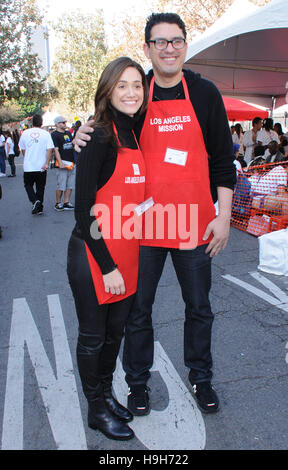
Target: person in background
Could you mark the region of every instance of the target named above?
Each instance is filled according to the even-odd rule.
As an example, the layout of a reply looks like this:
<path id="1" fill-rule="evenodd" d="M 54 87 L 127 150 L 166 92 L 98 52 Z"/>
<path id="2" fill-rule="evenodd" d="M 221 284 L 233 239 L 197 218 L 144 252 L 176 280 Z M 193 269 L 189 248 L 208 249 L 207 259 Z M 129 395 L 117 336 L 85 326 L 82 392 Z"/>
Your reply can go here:
<path id="1" fill-rule="evenodd" d="M 281 123 L 275 123 L 274 126 L 273 130 L 274 128 L 274 130 L 277 134 L 279 138 L 279 140 L 281 136 L 284 135 L 284 132 L 283 132 Z"/>
<path id="2" fill-rule="evenodd" d="M 257 144 L 257 135 L 258 131 L 262 128 L 263 120 L 259 117 L 255 117 L 252 122 L 252 129 L 245 132 L 243 138 L 244 158 L 247 164 L 253 159 L 254 155 L 254 149 Z"/>
<path id="3" fill-rule="evenodd" d="M 5 140 L 6 140 L 1 127 L 0 130 L 0 177 L 2 177 L 6 176 L 6 163 L 5 144 Z"/>
<path id="4" fill-rule="evenodd" d="M 263 120 L 263 125 L 262 129 L 258 131 L 257 136 L 257 145 L 264 146 L 265 150 L 265 155 L 264 153 L 265 158 L 269 155 L 268 144 L 273 140 L 277 142 L 279 145 L 280 141 L 278 135 L 273 129 L 273 119 L 269 118 L 267 118 Z"/>
<path id="5" fill-rule="evenodd" d="M 133 130 L 140 115 L 145 111 L 148 98 L 148 90 L 145 74 L 142 67 L 128 57 L 121 57 L 108 64 L 101 75 L 95 97 L 95 107 L 94 126 L 90 141 L 79 157 L 77 168 L 75 206 L 76 225 L 70 239 L 68 249 L 67 271 L 70 285 L 73 293 L 79 325 L 79 331 L 77 347 L 77 360 L 83 391 L 88 402 L 88 425 L 93 429 L 98 429 L 108 437 L 117 440 L 127 440 L 133 438 L 134 433 L 127 423 L 133 419 L 133 415 L 115 399 L 112 393 L 112 381 L 125 324 L 133 301 L 137 286 L 139 254 L 139 240 L 141 232 L 141 216 L 132 219 L 137 228 L 134 234 L 125 231 L 125 226 L 144 199 L 145 185 L 145 164 Z M 121 207 L 114 208 L 114 197 L 119 199 Z M 100 216 L 101 226 L 98 214 L 103 212 L 105 206 L 107 217 Z M 124 212 L 130 205 L 130 213 L 124 216 Z"/>
<path id="6" fill-rule="evenodd" d="M 237 144 L 240 146 L 239 150 L 239 154 L 244 156 L 243 139 L 243 131 L 242 127 L 240 123 L 236 123 L 238 124 L 235 124 L 235 131 L 232 136 L 232 138 L 233 144 Z"/>
<path id="7" fill-rule="evenodd" d="M 266 159 L 265 162 L 265 163 L 269 163 L 280 162 L 286 160 L 285 156 L 279 151 L 280 146 L 276 141 L 272 141 L 268 144 L 268 148 L 269 154 Z"/>
<path id="8" fill-rule="evenodd" d="M 233 162 L 236 167 L 237 173 L 238 175 L 238 171 L 242 172 L 242 166 L 240 162 L 238 161 L 240 145 L 238 144 L 233 144 L 233 148 L 234 162 Z"/>
<path id="9" fill-rule="evenodd" d="M 56 174 L 57 185 L 56 194 L 56 203 L 54 207 L 56 211 L 74 210 L 74 206 L 70 201 L 73 189 L 75 188 L 75 178 L 74 155 L 72 140 L 73 140 L 71 133 L 66 130 L 66 119 L 61 116 L 57 116 L 54 120 L 57 129 L 51 134 L 54 144 Z M 63 204 L 62 202 L 62 196 L 64 197 Z"/>
<path id="10" fill-rule="evenodd" d="M 16 175 L 16 168 L 14 160 L 15 158 L 14 147 L 14 143 L 11 131 L 7 130 L 3 132 L 5 137 L 6 137 L 5 146 L 5 151 L 11 170 L 11 174 L 7 176 L 9 177 L 15 177 Z"/>
<path id="11" fill-rule="evenodd" d="M 279 150 L 286 158 L 288 155 L 288 137 L 284 134 L 280 136 L 280 143 Z"/>
<path id="12" fill-rule="evenodd" d="M 19 145 L 24 157 L 23 167 L 24 173 L 24 186 L 29 200 L 32 204 L 32 215 L 39 215 L 43 213 L 43 207 L 45 187 L 46 186 L 47 172 L 51 158 L 54 145 L 51 136 L 49 132 L 41 128 L 43 121 L 41 115 L 35 114 L 32 118 L 32 127 L 28 129 L 24 130 L 20 138 Z"/>
<path id="13" fill-rule="evenodd" d="M 77 132 L 80 127 L 81 127 L 82 123 L 80 120 L 77 120 L 74 127 L 72 136 L 73 138 L 74 139 Z M 74 150 L 74 162 L 76 166 L 77 164 L 78 154 L 79 153 Z"/>

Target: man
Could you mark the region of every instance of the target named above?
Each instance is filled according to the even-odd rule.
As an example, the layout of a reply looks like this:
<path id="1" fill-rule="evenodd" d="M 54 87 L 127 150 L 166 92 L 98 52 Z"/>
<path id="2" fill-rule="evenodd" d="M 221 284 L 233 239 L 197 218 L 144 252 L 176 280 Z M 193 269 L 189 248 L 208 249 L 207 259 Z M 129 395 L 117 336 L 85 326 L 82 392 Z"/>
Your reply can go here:
<path id="1" fill-rule="evenodd" d="M 280 147 L 278 143 L 277 142 L 273 140 L 268 144 L 268 148 L 269 154 L 266 159 L 265 162 L 266 163 L 272 163 L 284 161 L 286 160 L 285 156 L 280 152 L 279 147 Z"/>
<path id="2" fill-rule="evenodd" d="M 75 179 L 74 156 L 72 140 L 72 136 L 70 132 L 66 130 L 66 119 L 61 116 L 57 116 L 54 120 L 57 129 L 51 135 L 55 146 L 56 170 L 57 185 L 55 211 L 74 210 L 74 207 L 70 200 L 72 192 L 75 186 Z M 64 199 L 63 203 L 61 202 L 63 193 L 64 193 Z"/>
<path id="3" fill-rule="evenodd" d="M 157 208 L 172 206 L 179 217 L 182 209 L 190 230 L 187 237 L 180 237 L 181 219 L 173 238 L 169 237 L 169 230 L 173 232 L 173 223 L 162 228 L 161 223 L 151 235 L 151 217 L 146 217 L 140 252 L 138 289 L 133 307 L 126 326 L 123 363 L 129 388 L 128 407 L 133 414 L 138 416 L 148 414 L 150 409 L 147 383 L 153 362 L 153 345 L 152 308 L 158 283 L 160 279 L 168 252 L 170 252 L 175 270 L 180 284 L 185 305 L 184 344 L 184 363 L 190 369 L 189 378 L 199 407 L 206 412 L 216 412 L 219 407 L 219 400 L 211 384 L 212 373 L 211 332 L 213 317 L 208 299 L 211 281 L 211 258 L 226 246 L 229 234 L 232 196 L 236 179 L 231 134 L 221 95 L 212 83 L 203 79 L 191 71 L 182 70 L 187 49 L 185 24 L 177 14 L 163 13 L 150 15 L 146 24 L 144 52 L 151 60 L 153 67 L 147 77 L 150 84 L 150 99 L 139 141 L 146 165 L 146 198 L 153 197 L 157 219 Z M 85 145 L 84 141 L 89 139 L 85 132 L 91 132 L 93 128 L 83 127 L 75 140 L 77 147 Z M 216 218 L 210 190 L 210 181 L 216 201 L 218 195 L 219 213 Z M 190 215 L 196 206 L 196 214 Z M 208 155 L 210 168 L 209 180 Z"/>
<path id="4" fill-rule="evenodd" d="M 50 133 L 43 129 L 41 129 L 42 123 L 42 117 L 37 114 L 32 117 L 32 128 L 24 130 L 19 141 L 19 146 L 22 151 L 24 158 L 23 168 L 24 172 L 24 185 L 29 199 L 32 204 L 32 214 L 36 214 L 38 215 L 43 213 L 43 206 L 44 194 L 46 183 L 47 173 L 46 171 L 52 156 L 52 150 L 54 146 Z"/>
<path id="5" fill-rule="evenodd" d="M 262 128 L 263 122 L 261 118 L 259 117 L 255 117 L 252 122 L 252 129 L 248 131 L 245 132 L 243 138 L 243 144 L 245 153 L 244 154 L 244 158 L 247 164 L 254 158 L 254 149 L 257 143 L 257 135 L 258 131 Z"/>

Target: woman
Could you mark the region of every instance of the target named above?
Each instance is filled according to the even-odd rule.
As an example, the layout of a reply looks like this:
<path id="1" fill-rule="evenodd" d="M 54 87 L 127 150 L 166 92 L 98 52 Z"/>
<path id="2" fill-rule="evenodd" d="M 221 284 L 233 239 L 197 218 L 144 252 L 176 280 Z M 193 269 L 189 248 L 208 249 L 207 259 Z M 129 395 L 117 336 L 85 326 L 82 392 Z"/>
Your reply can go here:
<path id="1" fill-rule="evenodd" d="M 239 151 L 239 155 L 244 155 L 243 140 L 243 136 L 244 136 L 242 127 L 240 123 L 237 123 L 235 126 L 235 131 L 232 135 L 232 138 L 233 144 L 237 144 L 240 146 Z"/>
<path id="2" fill-rule="evenodd" d="M 144 112 L 147 104 L 148 92 L 144 70 L 137 64 L 126 56 L 112 61 L 105 69 L 100 78 L 95 98 L 95 128 L 91 140 L 78 158 L 76 179 L 75 210 L 76 225 L 71 236 L 68 249 L 68 278 L 73 293 L 79 324 L 79 332 L 77 348 L 77 359 L 83 390 L 88 402 L 88 424 L 91 428 L 100 430 L 109 438 L 123 440 L 131 439 L 135 435 L 127 424 L 133 417 L 131 413 L 116 401 L 112 394 L 112 380 L 125 324 L 137 285 L 139 240 L 141 225 L 141 218 L 135 215 L 134 209 L 144 200 L 145 169 L 143 159 L 133 132 L 133 128 L 138 116 Z M 135 231 L 132 237 L 128 228 L 133 226 Z M 130 223 L 132 218 L 135 223 Z"/>
<path id="3" fill-rule="evenodd" d="M 8 177 L 15 177 L 16 175 L 16 168 L 14 160 L 15 156 L 14 149 L 14 142 L 12 137 L 12 133 L 8 130 L 3 132 L 5 137 L 6 137 L 5 146 L 6 158 L 7 156 L 8 160 L 11 170 L 11 175 L 8 175 Z"/>

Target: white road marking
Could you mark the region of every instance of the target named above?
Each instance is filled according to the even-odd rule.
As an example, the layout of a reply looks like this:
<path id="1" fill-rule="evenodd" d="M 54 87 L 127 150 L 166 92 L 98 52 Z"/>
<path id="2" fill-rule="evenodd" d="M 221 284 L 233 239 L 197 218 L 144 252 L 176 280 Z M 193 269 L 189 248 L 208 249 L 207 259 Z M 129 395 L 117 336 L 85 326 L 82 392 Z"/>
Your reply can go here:
<path id="1" fill-rule="evenodd" d="M 257 272 L 251 272 L 250 275 L 256 279 L 269 290 L 273 293 L 275 297 L 268 294 L 264 291 L 253 286 L 248 283 L 230 275 L 223 275 L 222 277 L 243 288 L 280 309 L 284 310 L 284 311 L 288 312 L 288 296 L 277 286 L 271 281 L 267 279 L 263 276 Z"/>
<path id="2" fill-rule="evenodd" d="M 23 449 L 24 362 L 24 348 L 26 344 L 32 362 L 39 387 L 55 441 L 58 450 L 87 449 L 86 438 L 81 413 L 71 357 L 60 303 L 58 295 L 48 295 L 48 302 L 56 363 L 57 379 L 55 376 L 46 353 L 39 333 L 28 305 L 25 298 L 15 299 L 13 303 L 13 309 L 10 338 L 4 411 L 2 435 L 2 450 L 19 450 Z"/>
<path id="3" fill-rule="evenodd" d="M 259 273 L 257 272 L 250 272 L 249 274 L 255 279 L 259 282 L 271 292 L 273 293 L 275 297 L 270 296 L 265 292 L 245 282 L 240 280 L 235 277 L 228 275 L 223 275 L 222 277 L 245 289 L 278 308 L 288 313 L 288 298 L 287 294 L 271 281 Z M 288 352 L 285 357 L 285 361 L 288 365 Z M 288 344 L 287 342 L 285 348 L 288 349 Z"/>
<path id="4" fill-rule="evenodd" d="M 48 300 L 49 310 L 56 365 L 56 378 L 55 376 L 38 330 L 27 302 L 25 298 L 15 299 L 13 305 L 9 350 L 2 436 L 2 450 L 23 450 L 23 435 L 25 431 L 23 422 L 24 404 L 24 349 L 26 344 L 35 372 L 38 385 L 50 424 L 57 449 L 62 450 L 87 449 L 86 437 L 82 419 L 72 362 L 63 316 L 58 295 L 49 295 Z M 134 419 L 131 424 L 138 439 L 149 449 L 177 450 L 204 449 L 206 438 L 205 427 L 203 419 L 190 392 L 186 387 L 159 342 L 155 342 L 155 359 L 153 370 L 159 371 L 167 387 L 169 395 L 169 403 L 166 409 L 161 411 L 152 410 L 149 416 Z M 119 400 L 126 405 L 127 393 L 127 388 L 121 363 L 118 358 L 114 381 L 114 388 Z"/>
<path id="5" fill-rule="evenodd" d="M 153 409 L 147 417 L 134 417 L 133 421 L 129 424 L 134 431 L 138 439 L 150 450 L 200 450 L 205 448 L 206 437 L 205 426 L 202 416 L 189 390 L 188 390 L 159 342 L 155 342 L 154 361 L 153 371 L 159 371 L 168 389 L 169 397 L 169 403 L 166 409 L 159 411 Z M 126 406 L 127 398 L 127 385 L 125 381 L 123 370 L 119 359 L 118 359 L 114 383 L 114 390 L 118 400 Z"/>

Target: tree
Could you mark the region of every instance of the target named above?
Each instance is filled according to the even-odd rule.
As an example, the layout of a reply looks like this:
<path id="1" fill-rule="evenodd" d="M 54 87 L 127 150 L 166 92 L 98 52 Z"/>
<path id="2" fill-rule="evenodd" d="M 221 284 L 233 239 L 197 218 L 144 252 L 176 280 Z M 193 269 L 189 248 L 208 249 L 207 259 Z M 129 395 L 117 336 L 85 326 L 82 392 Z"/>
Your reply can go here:
<path id="1" fill-rule="evenodd" d="M 68 103 L 71 112 L 82 113 L 86 113 L 93 108 L 93 100 L 95 93 L 99 76 L 108 61 L 105 39 L 103 14 L 101 10 L 95 10 L 95 13 L 86 14 L 77 9 L 58 21 L 54 26 L 56 33 L 61 39 L 61 45 L 56 52 L 56 59 L 53 64 L 50 80 L 58 89 L 60 101 Z"/>
<path id="2" fill-rule="evenodd" d="M 26 99 L 34 100 L 43 93 L 45 96 L 45 80 L 40 80 L 40 63 L 37 55 L 32 53 L 32 48 L 31 37 L 35 29 L 41 24 L 42 19 L 36 4 L 36 0 L 15 0 L 12 2 L 9 0 L 1 0 L 0 5 L 0 25 L 1 23 L 0 35 L 0 105 L 13 99 L 17 99 L 23 95 L 23 87 L 26 91 Z"/>

